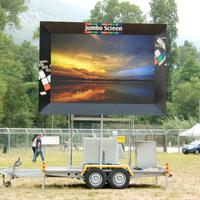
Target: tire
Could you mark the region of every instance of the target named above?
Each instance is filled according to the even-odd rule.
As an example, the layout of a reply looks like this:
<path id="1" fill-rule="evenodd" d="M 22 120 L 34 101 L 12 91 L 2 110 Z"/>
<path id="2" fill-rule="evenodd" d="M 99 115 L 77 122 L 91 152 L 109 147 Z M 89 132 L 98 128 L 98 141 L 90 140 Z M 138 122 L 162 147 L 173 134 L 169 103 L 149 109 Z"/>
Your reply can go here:
<path id="1" fill-rule="evenodd" d="M 187 153 L 189 152 L 185 151 L 182 150 L 183 155 L 184 154 L 189 154 Z"/>
<path id="2" fill-rule="evenodd" d="M 116 169 L 114 170 L 110 173 L 108 178 L 108 182 L 111 188 L 118 189 L 122 189 L 126 188 L 129 184 L 130 180 L 130 176 L 128 172 L 124 169 Z"/>
<path id="3" fill-rule="evenodd" d="M 197 155 L 199 154 L 199 150 L 197 148 L 195 151 L 196 156 Z"/>
<path id="4" fill-rule="evenodd" d="M 104 171 L 103 173 L 103 170 L 96 168 L 98 169 L 91 169 L 87 172 L 86 172 L 84 180 L 86 184 L 87 187 L 90 188 L 99 189 L 104 187 L 106 182 L 106 175 Z"/>

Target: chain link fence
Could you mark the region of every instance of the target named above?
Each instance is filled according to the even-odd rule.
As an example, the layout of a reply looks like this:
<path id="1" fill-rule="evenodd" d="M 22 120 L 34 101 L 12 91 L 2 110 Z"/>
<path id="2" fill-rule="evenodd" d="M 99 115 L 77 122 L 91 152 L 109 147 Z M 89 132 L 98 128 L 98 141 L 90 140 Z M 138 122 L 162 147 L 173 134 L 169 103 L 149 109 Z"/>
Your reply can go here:
<path id="1" fill-rule="evenodd" d="M 83 137 L 100 137 L 101 129 L 51 129 L 29 128 L 0 128 L 0 150 L 9 152 L 17 148 L 30 148 L 32 145 L 32 139 L 36 133 L 37 134 L 41 133 L 45 136 L 59 136 L 60 144 L 60 148 L 61 150 L 67 146 L 72 140 L 73 148 L 77 149 L 81 149 L 83 146 Z M 179 134 L 185 130 L 183 129 L 172 129 L 168 130 L 160 129 L 135 129 L 131 131 L 131 146 L 134 147 L 134 141 L 157 141 L 157 150 L 167 152 L 180 152 L 183 145 L 190 142 L 197 138 L 181 137 Z M 126 140 L 124 145 L 126 150 L 128 148 L 129 142 L 129 137 L 130 129 L 103 129 L 103 137 L 125 136 Z"/>

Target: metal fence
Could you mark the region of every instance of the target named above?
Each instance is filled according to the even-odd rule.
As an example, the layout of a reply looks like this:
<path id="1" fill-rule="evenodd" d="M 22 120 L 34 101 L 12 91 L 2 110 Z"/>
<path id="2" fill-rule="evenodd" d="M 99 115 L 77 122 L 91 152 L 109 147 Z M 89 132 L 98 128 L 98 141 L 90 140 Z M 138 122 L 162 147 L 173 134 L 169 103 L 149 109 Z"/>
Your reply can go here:
<path id="1" fill-rule="evenodd" d="M 60 142 L 60 148 L 62 149 L 67 142 L 72 142 L 74 148 L 82 148 L 83 142 L 83 137 L 100 137 L 101 129 L 52 129 L 44 128 L 46 129 L 34 128 L 0 128 L 0 149 L 4 149 L 6 148 L 9 153 L 12 149 L 19 148 L 30 148 L 32 144 L 32 139 L 35 134 L 43 133 L 44 136 L 59 136 Z M 131 131 L 131 145 L 134 146 L 134 141 L 156 141 L 157 143 L 158 151 L 180 152 L 182 146 L 186 143 L 190 142 L 195 138 L 182 137 L 181 138 L 179 134 L 185 130 L 183 129 L 172 129 L 168 130 L 160 129 L 135 129 Z M 125 147 L 128 146 L 129 136 L 128 138 L 130 129 L 103 129 L 103 137 L 112 137 L 118 135 L 126 137 Z"/>

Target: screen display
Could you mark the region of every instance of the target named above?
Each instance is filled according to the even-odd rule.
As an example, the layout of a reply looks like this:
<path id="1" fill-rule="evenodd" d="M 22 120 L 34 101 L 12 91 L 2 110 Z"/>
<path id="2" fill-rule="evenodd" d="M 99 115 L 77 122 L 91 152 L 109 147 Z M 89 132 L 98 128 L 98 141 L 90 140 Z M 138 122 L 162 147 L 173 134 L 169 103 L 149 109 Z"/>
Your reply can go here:
<path id="1" fill-rule="evenodd" d="M 165 96 L 166 90 L 165 85 L 166 63 L 166 25 L 162 24 L 132 24 L 110 23 L 90 23 L 68 22 L 41 22 L 40 27 L 40 51 L 39 74 L 39 111 L 43 114 L 64 114 L 87 115 L 98 115 L 102 114 L 109 115 L 127 115 L 131 114 L 138 115 L 163 115 L 165 111 Z"/>
<path id="2" fill-rule="evenodd" d="M 58 103 L 119 103 L 123 104 L 140 103 L 154 103 L 154 76 L 155 70 L 154 61 L 155 37 L 152 35 L 94 35 L 72 34 L 53 34 L 52 37 L 51 56 L 52 76 L 52 81 L 51 102 Z"/>

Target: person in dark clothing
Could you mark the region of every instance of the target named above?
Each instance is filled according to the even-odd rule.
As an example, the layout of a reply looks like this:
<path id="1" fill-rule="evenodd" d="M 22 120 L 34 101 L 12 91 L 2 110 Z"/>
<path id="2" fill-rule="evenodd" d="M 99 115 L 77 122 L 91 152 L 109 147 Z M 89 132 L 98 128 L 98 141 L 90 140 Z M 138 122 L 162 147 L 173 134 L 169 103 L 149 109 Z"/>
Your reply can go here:
<path id="1" fill-rule="evenodd" d="M 32 138 L 32 144 L 33 156 L 35 154 L 36 140 L 37 135 L 33 135 L 35 136 Z"/>
<path id="2" fill-rule="evenodd" d="M 32 161 L 35 162 L 36 162 L 36 160 L 38 156 L 39 155 L 40 155 L 43 162 L 45 162 L 44 158 L 44 154 L 42 146 L 42 142 L 41 137 L 42 139 L 42 134 L 39 134 L 36 138 L 36 144 L 34 156 Z"/>

